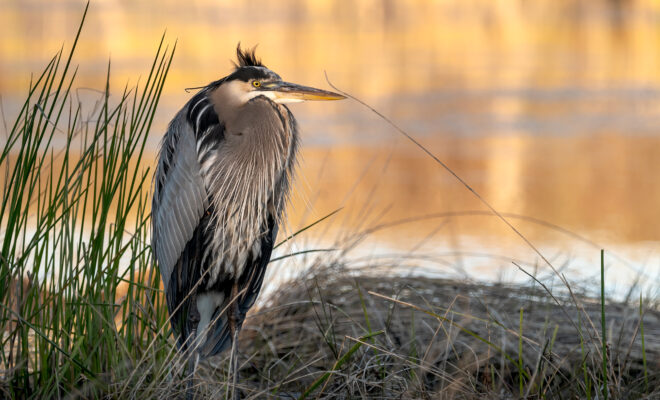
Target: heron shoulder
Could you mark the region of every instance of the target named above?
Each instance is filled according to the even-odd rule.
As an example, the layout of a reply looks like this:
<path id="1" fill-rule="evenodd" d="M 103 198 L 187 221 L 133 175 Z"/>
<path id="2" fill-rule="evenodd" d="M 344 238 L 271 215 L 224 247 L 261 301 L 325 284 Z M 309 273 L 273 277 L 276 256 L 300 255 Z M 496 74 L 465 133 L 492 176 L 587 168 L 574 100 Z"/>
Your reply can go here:
<path id="1" fill-rule="evenodd" d="M 212 126 L 219 124 L 219 119 L 217 114 L 214 109 L 207 90 L 203 90 L 197 94 L 188 102 L 186 116 L 187 123 L 190 125 L 197 139 Z"/>

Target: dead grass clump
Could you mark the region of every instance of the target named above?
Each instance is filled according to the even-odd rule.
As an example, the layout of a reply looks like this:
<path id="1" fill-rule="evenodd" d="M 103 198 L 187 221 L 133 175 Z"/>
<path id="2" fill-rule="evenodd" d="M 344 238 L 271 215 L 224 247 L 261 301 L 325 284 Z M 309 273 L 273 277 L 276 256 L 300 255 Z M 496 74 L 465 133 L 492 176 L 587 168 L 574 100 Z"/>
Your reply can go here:
<path id="1" fill-rule="evenodd" d="M 543 288 L 484 284 L 437 279 L 405 277 L 370 277 L 333 270 L 320 271 L 281 288 L 267 306 L 249 318 L 241 336 L 241 392 L 247 398 L 273 397 L 354 398 L 601 398 L 603 387 L 600 329 L 600 302 L 576 293 L 577 307 L 568 296 L 555 295 L 555 301 Z M 608 393 L 610 398 L 647 398 L 660 393 L 660 314 L 656 306 L 644 307 L 644 350 L 640 326 L 640 306 L 611 302 L 606 309 L 608 336 Z M 209 395 L 223 385 L 218 378 L 226 373 L 226 360 L 217 360 L 216 368 L 203 367 L 200 372 L 199 393 Z"/>

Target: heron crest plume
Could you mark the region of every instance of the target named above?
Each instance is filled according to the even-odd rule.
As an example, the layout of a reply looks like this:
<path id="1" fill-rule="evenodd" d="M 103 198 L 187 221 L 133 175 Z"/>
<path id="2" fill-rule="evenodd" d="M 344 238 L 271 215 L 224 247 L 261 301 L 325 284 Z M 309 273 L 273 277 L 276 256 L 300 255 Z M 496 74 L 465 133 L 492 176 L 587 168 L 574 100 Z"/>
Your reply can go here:
<path id="1" fill-rule="evenodd" d="M 248 66 L 253 66 L 266 67 L 262 64 L 261 60 L 256 57 L 256 45 L 252 49 L 248 49 L 242 50 L 239 42 L 237 46 L 236 52 L 237 56 L 238 64 L 234 64 L 237 69 Z"/>

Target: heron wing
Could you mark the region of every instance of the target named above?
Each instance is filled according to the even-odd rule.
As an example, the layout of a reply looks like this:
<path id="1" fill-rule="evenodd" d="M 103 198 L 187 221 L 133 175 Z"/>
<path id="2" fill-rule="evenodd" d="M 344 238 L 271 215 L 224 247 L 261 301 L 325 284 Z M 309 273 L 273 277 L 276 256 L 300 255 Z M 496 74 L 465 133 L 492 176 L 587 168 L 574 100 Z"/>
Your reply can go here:
<path id="1" fill-rule="evenodd" d="M 170 313 L 170 319 L 180 348 L 185 351 L 192 343 L 188 342 L 199 322 L 200 316 L 197 307 L 197 296 L 198 288 L 203 286 L 204 271 L 208 268 L 208 258 L 204 257 L 205 245 L 212 236 L 211 230 L 212 222 L 212 217 L 210 213 L 205 213 L 194 231 L 191 239 L 186 245 L 181 255 L 174 265 L 172 276 L 166 291 L 167 302 Z"/>
<path id="2" fill-rule="evenodd" d="M 208 206 L 208 197 L 203 180 L 200 173 L 200 166 L 197 156 L 195 136 L 191 128 L 179 114 L 171 123 L 161 150 L 155 181 L 155 192 L 152 207 L 152 247 L 162 275 L 165 287 L 168 288 L 174 267 L 188 242 L 192 237 L 204 212 Z"/>
<path id="3" fill-rule="evenodd" d="M 211 219 L 210 201 L 205 180 L 201 168 L 205 157 L 212 153 L 224 139 L 224 126 L 220 122 L 207 96 L 207 91 L 203 90 L 193 97 L 171 122 L 161 147 L 155 179 L 155 190 L 152 208 L 152 248 L 160 269 L 167 296 L 167 301 L 173 327 L 180 340 L 179 344 L 184 344 L 199 319 L 195 303 L 196 286 L 201 284 L 205 246 L 210 237 L 208 233 Z"/>
<path id="4" fill-rule="evenodd" d="M 268 263 L 269 263 L 276 238 L 278 228 L 272 215 L 268 220 L 269 227 L 269 231 L 261 240 L 261 251 L 259 256 L 247 268 L 239 280 L 239 291 L 244 291 L 239 300 L 239 311 L 241 323 L 248 311 L 254 304 L 260 292 Z"/>

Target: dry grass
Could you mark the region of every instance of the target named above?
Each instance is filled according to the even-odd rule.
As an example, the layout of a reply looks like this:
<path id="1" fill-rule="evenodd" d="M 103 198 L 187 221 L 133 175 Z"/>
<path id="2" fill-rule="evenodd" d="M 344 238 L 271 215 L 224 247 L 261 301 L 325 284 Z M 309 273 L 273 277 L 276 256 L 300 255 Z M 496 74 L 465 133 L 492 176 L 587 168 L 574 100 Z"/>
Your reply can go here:
<path id="1" fill-rule="evenodd" d="M 308 395 L 313 398 L 601 398 L 600 301 L 577 294 L 579 309 L 568 296 L 551 296 L 539 285 L 518 286 L 492 285 L 438 279 L 394 277 L 387 279 L 350 273 L 341 268 L 324 268 L 282 288 L 268 305 L 249 318 L 241 336 L 241 393 L 246 398 L 300 398 L 325 372 L 332 371 L 327 380 L 319 383 Z M 660 394 L 660 315 L 657 304 L 643 306 L 646 369 L 643 360 L 639 305 L 607 303 L 608 354 L 608 393 L 610 398 L 651 398 Z M 198 396 L 203 398 L 224 395 L 227 360 L 219 359 L 203 366 L 196 381 Z M 354 353 L 340 362 L 351 347 Z M 359 338 L 380 331 L 369 339 Z"/>

